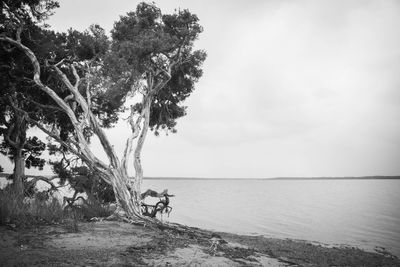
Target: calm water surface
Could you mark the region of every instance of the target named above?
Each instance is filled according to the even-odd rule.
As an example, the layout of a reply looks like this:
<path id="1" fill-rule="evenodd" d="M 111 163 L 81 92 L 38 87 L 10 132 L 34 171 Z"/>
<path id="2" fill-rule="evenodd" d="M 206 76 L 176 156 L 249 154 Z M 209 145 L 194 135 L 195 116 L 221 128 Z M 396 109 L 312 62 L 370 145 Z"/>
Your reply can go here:
<path id="1" fill-rule="evenodd" d="M 168 220 L 192 226 L 214 230 L 247 234 L 253 234 L 284 238 L 304 239 L 329 244 L 343 244 L 372 250 L 376 247 L 384 247 L 396 255 L 400 257 L 400 180 L 268 180 L 144 180 L 143 189 L 151 188 L 158 190 L 168 189 L 170 194 L 177 195 L 170 200 L 173 210 Z"/>

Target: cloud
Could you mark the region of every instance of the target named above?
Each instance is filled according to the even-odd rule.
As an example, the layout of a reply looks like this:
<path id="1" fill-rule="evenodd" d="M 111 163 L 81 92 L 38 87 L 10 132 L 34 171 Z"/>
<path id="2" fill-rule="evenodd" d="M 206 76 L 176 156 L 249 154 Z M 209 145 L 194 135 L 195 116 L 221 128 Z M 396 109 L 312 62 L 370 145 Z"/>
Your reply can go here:
<path id="1" fill-rule="evenodd" d="M 396 161 L 400 156 L 400 76 L 397 72 L 400 68 L 400 3 L 396 1 L 320 1 L 314 0 L 292 1 L 159 1 L 160 7 L 170 13 L 175 7 L 188 8 L 198 15 L 205 30 L 196 46 L 207 51 L 208 57 L 204 65 L 204 73 L 193 94 L 187 101 L 188 115 L 178 121 L 178 134 L 166 137 L 148 137 L 143 153 L 145 175 L 152 176 L 247 177 L 296 176 L 396 175 L 400 173 L 400 167 Z M 84 29 L 94 22 L 98 22 L 108 30 L 112 28 L 113 21 L 126 12 L 135 8 L 136 2 L 126 1 L 110 4 L 102 1 L 61 1 L 61 8 L 50 22 L 55 28 L 64 30 L 70 27 Z M 130 131 L 122 124 L 108 132 L 118 151 L 122 151 L 124 134 Z"/>
<path id="2" fill-rule="evenodd" d="M 289 149 L 282 161 L 288 163 L 303 162 L 298 174 L 329 173 L 343 174 L 350 173 L 373 173 L 384 170 L 371 166 L 383 165 L 393 174 L 399 171 L 393 164 L 393 158 L 399 154 L 385 144 L 389 140 L 395 147 L 399 147 L 400 141 L 396 134 L 399 128 L 397 121 L 400 115 L 399 80 L 397 73 L 400 66 L 399 10 L 399 4 L 395 2 L 363 1 L 354 2 L 336 1 L 302 1 L 298 2 L 286 2 L 264 16 L 249 17 L 232 22 L 231 31 L 217 45 L 225 48 L 224 52 L 210 55 L 217 64 L 208 68 L 192 103 L 189 117 L 193 119 L 189 127 L 194 129 L 185 138 L 196 144 L 208 146 L 247 144 L 272 141 L 282 144 L 277 150 Z M 289 137 L 294 144 L 290 149 L 285 147 Z M 369 149 L 378 153 L 364 158 Z M 323 140 L 324 144 L 313 142 L 313 138 Z M 310 149 L 314 151 L 315 156 L 307 156 Z M 386 156 L 380 152 L 388 148 Z M 345 156 L 343 151 L 352 150 Z M 309 162 L 304 162 L 304 158 L 309 158 Z M 298 145 L 303 142 L 307 145 Z"/>

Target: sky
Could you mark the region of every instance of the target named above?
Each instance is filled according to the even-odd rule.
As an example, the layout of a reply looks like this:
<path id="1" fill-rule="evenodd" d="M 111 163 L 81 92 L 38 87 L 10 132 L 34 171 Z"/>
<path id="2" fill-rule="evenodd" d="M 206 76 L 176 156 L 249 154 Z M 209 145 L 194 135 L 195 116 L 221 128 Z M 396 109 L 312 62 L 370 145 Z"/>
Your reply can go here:
<path id="1" fill-rule="evenodd" d="M 311 0 L 253 1 L 170 0 L 154 2 L 165 13 L 172 13 L 176 8 L 188 9 L 199 17 L 204 30 L 196 44 L 196 49 L 204 49 L 209 55 L 203 67 L 204 74 L 196 86 L 195 91 L 184 104 L 188 106 L 187 116 L 178 120 L 178 133 L 156 137 L 150 133 L 144 146 L 142 160 L 145 176 L 161 177 L 250 178 L 289 177 L 400 175 L 400 1 L 389 0 L 331 1 Z M 125 0 L 112 1 L 100 0 L 60 0 L 60 7 L 48 22 L 54 30 L 64 31 L 71 27 L 80 30 L 86 29 L 93 23 L 99 24 L 109 32 L 120 15 L 134 10 L 139 1 Z M 122 120 L 116 127 L 106 132 L 120 155 L 130 131 L 126 122 Z M 92 147 L 100 157 L 104 158 L 97 142 L 93 142 Z"/>

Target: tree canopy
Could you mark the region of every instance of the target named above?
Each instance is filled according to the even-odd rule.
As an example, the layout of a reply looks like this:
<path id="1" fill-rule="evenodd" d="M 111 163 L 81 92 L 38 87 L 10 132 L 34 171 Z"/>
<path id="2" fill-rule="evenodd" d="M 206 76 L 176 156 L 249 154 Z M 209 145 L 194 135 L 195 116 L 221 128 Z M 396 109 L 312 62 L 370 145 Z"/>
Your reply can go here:
<path id="1" fill-rule="evenodd" d="M 135 12 L 130 12 L 123 16 L 116 22 L 112 31 L 112 41 L 111 50 L 105 60 L 105 72 L 114 82 L 114 89 L 122 94 L 128 91 L 132 91 L 131 84 L 138 80 L 143 80 L 132 90 L 139 90 L 148 91 L 155 89 L 151 94 L 153 98 L 151 105 L 150 126 L 157 134 L 160 129 L 175 132 L 176 119 L 187 114 L 182 103 L 192 92 L 195 84 L 202 75 L 201 66 L 206 57 L 206 53 L 201 50 L 193 51 L 194 42 L 202 31 L 202 27 L 198 23 L 198 17 L 187 10 L 180 10 L 173 14 L 163 15 L 160 9 L 152 4 L 140 3 Z M 138 113 L 142 109 L 142 105 L 138 104 L 134 108 Z M 120 77 L 122 72 L 125 77 Z"/>

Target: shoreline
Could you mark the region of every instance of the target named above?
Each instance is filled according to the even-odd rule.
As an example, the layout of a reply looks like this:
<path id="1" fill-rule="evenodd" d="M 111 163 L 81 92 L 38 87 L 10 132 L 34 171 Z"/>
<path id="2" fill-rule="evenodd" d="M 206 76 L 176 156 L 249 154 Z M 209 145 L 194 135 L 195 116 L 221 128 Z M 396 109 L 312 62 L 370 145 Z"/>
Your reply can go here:
<path id="1" fill-rule="evenodd" d="M 230 233 L 217 232 L 175 224 L 170 224 L 186 230 L 182 231 L 163 226 L 141 226 L 115 221 L 92 222 L 78 223 L 78 230 L 64 225 L 41 225 L 30 228 L 16 228 L 12 226 L 0 226 L 0 261 L 6 266 L 74 266 L 78 265 L 85 266 L 333 266 L 400 266 L 400 260 L 389 253 L 368 252 L 354 247 L 327 247 L 323 245 L 307 241 L 241 235 Z"/>
<path id="2" fill-rule="evenodd" d="M 229 177 L 224 178 L 218 177 L 168 177 L 170 176 L 162 177 L 153 177 L 151 176 L 142 178 L 145 180 L 203 180 L 207 181 L 208 180 L 212 181 L 215 180 L 239 180 L 237 181 L 246 180 L 276 181 L 309 180 L 313 181 L 322 180 L 400 180 L 400 175 L 371 175 L 367 176 L 320 176 L 298 177 L 263 177 L 252 177 L 254 178 L 249 177 L 245 178 L 241 177 L 235 177 L 237 178 Z M 55 175 L 25 175 L 28 177 L 51 177 Z M 0 173 L 0 178 L 7 178 L 12 173 Z"/>

